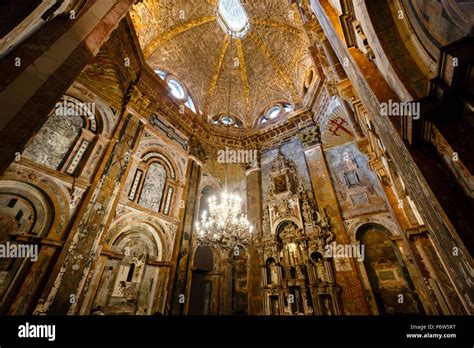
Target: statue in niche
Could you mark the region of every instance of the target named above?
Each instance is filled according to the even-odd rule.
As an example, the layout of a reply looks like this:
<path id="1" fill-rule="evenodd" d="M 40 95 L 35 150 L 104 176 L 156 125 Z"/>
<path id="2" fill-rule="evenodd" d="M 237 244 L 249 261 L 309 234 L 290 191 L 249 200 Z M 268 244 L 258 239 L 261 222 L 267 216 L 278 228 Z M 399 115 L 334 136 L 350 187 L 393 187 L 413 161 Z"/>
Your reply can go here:
<path id="1" fill-rule="evenodd" d="M 309 301 L 307 300 L 304 302 L 306 303 L 305 310 L 306 313 L 304 314 L 311 315 L 313 314 L 313 308 L 309 305 Z"/>
<path id="2" fill-rule="evenodd" d="M 285 200 L 283 200 L 279 202 L 278 207 L 279 215 L 280 217 L 284 217 L 289 215 L 289 211 L 288 202 Z"/>
<path id="3" fill-rule="evenodd" d="M 316 244 L 317 242 L 317 247 L 318 251 L 323 251 L 325 247 L 325 242 L 323 238 L 322 239 L 322 235 L 321 237 L 317 239 Z"/>
<path id="4" fill-rule="evenodd" d="M 264 212 L 263 219 L 263 229 L 264 233 L 268 233 L 269 231 L 269 217 L 268 208 L 266 208 Z"/>
<path id="5" fill-rule="evenodd" d="M 270 266 L 270 279 L 272 284 L 278 284 L 278 271 L 277 267 L 279 267 L 274 264 L 276 263 L 272 263 Z"/>
<path id="6" fill-rule="evenodd" d="M 297 265 L 296 268 L 296 276 L 297 276 L 296 278 L 300 279 L 304 279 L 305 277 L 303 273 L 302 268 L 300 265 Z"/>
<path id="7" fill-rule="evenodd" d="M 329 296 L 324 296 L 323 299 L 323 305 L 325 312 L 325 314 L 330 315 L 332 315 L 333 314 L 331 308 L 332 307 L 331 300 Z"/>
<path id="8" fill-rule="evenodd" d="M 318 278 L 320 281 L 321 282 L 325 283 L 329 282 L 329 281 L 326 269 L 324 263 L 322 259 L 320 259 L 316 262 L 316 266 Z"/>
<path id="9" fill-rule="evenodd" d="M 308 201 L 306 199 L 303 204 L 303 217 L 307 225 L 312 223 L 312 210 L 310 205 Z"/>
<path id="10" fill-rule="evenodd" d="M 334 233 L 332 231 L 328 230 L 325 237 L 325 244 L 328 245 L 334 240 Z"/>
<path id="11" fill-rule="evenodd" d="M 328 230 L 331 226 L 330 225 L 330 219 L 328 215 L 327 214 L 326 208 L 323 208 L 321 220 L 321 226 L 324 228 L 328 228 Z"/>

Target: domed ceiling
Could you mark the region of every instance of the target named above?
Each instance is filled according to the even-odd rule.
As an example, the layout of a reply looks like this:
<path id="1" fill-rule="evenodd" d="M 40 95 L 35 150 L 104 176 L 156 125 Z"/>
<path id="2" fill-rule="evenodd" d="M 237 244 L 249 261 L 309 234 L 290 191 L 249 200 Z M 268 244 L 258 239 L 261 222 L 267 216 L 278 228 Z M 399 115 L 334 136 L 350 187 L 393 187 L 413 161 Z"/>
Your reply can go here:
<path id="1" fill-rule="evenodd" d="M 145 0 L 133 7 L 131 14 L 142 49 L 149 65 L 154 69 L 166 72 L 170 76 L 176 77 L 187 90 L 193 101 L 199 115 L 210 122 L 217 116 L 229 114 L 241 121 L 242 127 L 251 128 L 256 126 L 262 113 L 276 103 L 294 105 L 296 110 L 300 107 L 305 88 L 304 81 L 306 72 L 313 68 L 314 63 L 308 51 L 309 41 L 303 29 L 298 10 L 286 0 Z"/>

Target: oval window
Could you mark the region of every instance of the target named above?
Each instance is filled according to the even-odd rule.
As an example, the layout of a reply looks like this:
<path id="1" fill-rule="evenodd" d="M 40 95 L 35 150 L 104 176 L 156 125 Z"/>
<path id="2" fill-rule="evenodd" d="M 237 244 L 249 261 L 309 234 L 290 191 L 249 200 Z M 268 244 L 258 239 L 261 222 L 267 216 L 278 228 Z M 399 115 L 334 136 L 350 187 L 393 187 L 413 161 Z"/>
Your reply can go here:
<path id="1" fill-rule="evenodd" d="M 221 118 L 221 120 L 222 124 L 226 125 L 230 125 L 233 124 L 233 119 L 229 116 L 225 116 Z"/>
<path id="2" fill-rule="evenodd" d="M 275 119 L 280 113 L 280 107 L 278 106 L 274 106 L 270 108 L 267 113 L 267 118 L 270 119 Z"/>

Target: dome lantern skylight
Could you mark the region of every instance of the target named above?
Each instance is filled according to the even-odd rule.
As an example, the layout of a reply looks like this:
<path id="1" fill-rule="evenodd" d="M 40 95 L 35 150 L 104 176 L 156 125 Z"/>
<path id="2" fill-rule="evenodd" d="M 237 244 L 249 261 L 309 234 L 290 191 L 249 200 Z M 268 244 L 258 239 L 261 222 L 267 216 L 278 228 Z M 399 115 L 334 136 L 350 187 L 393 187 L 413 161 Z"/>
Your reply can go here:
<path id="1" fill-rule="evenodd" d="M 225 32 L 232 36 L 241 38 L 245 35 L 249 28 L 249 20 L 244 8 L 239 0 L 219 0 L 217 10 L 217 15 L 218 21 L 221 26 Z"/>

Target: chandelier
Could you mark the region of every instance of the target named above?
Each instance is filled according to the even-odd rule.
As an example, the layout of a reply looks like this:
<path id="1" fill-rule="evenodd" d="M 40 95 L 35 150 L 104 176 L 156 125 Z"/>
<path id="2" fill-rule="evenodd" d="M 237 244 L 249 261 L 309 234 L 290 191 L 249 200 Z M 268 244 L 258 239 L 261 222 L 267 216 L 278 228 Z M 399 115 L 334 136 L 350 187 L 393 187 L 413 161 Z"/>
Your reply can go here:
<path id="1" fill-rule="evenodd" d="M 196 222 L 197 240 L 203 245 L 215 244 L 225 248 L 230 248 L 235 247 L 239 244 L 248 244 L 252 236 L 253 228 L 250 224 L 245 213 L 242 212 L 242 200 L 240 196 L 235 194 L 230 194 L 225 190 L 221 195 L 219 201 L 215 195 L 208 199 L 209 207 L 209 212 L 203 211 L 201 218 L 201 222 Z"/>
<path id="2" fill-rule="evenodd" d="M 225 176 L 225 188 L 218 201 L 217 196 L 213 196 L 208 199 L 209 208 L 209 212 L 203 211 L 200 222 L 196 222 L 195 226 L 196 228 L 198 242 L 202 245 L 218 245 L 225 249 L 237 247 L 239 244 L 244 245 L 248 244 L 252 236 L 253 228 L 247 219 L 247 215 L 242 212 L 242 200 L 240 196 L 236 194 L 228 193 L 227 188 L 227 163 L 225 162 L 224 172 Z M 228 115 L 230 115 L 231 103 L 232 73 L 231 72 L 232 64 L 231 55 L 229 55 L 229 83 L 228 106 Z M 232 51 L 232 39 L 231 46 L 230 51 Z"/>

